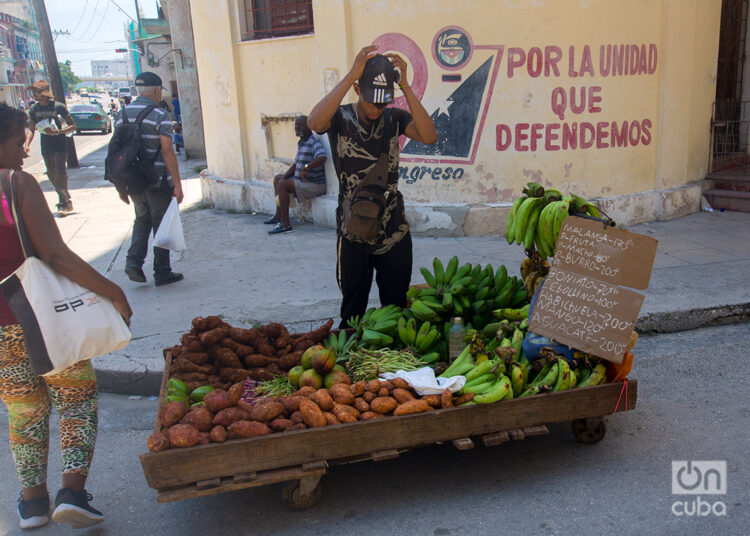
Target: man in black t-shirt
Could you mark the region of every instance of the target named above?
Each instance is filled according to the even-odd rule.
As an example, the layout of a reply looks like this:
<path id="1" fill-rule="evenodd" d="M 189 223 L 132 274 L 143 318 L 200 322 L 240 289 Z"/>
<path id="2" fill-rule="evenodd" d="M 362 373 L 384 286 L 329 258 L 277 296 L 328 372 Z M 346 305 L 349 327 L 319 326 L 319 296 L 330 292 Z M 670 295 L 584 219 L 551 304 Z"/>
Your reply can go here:
<path id="1" fill-rule="evenodd" d="M 58 195 L 57 212 L 61 215 L 66 215 L 73 210 L 70 194 L 68 190 L 68 178 L 66 169 L 67 155 L 67 143 L 66 134 L 76 131 L 76 125 L 68 110 L 63 103 L 54 101 L 50 88 L 50 84 L 45 81 L 38 81 L 26 88 L 33 92 L 34 97 L 37 101 L 30 109 L 28 113 L 30 119 L 24 148 L 28 154 L 38 124 L 41 133 L 40 138 L 41 151 L 47 171 L 47 175 Z"/>
<path id="2" fill-rule="evenodd" d="M 350 318 L 363 315 L 366 309 L 375 270 L 381 306 L 392 304 L 405 308 L 412 267 L 412 245 L 402 195 L 398 188 L 399 136 L 403 135 L 425 144 L 432 144 L 438 139 L 434 124 L 408 84 L 406 62 L 396 54 L 377 55 L 377 46 L 366 46 L 359 52 L 350 70 L 341 82 L 316 105 L 308 117 L 308 126 L 314 131 L 328 134 L 335 168 L 340 183 L 337 211 L 337 281 L 342 292 L 341 327 L 346 327 Z M 357 187 L 375 166 L 382 154 L 386 154 L 387 178 L 384 196 L 384 206 L 379 214 L 376 237 L 367 240 L 357 236 L 345 225 L 345 208 L 350 206 Z M 398 83 L 405 97 L 411 113 L 397 108 L 385 108 L 394 101 L 394 83 Z M 354 104 L 340 105 L 351 87 L 359 97 Z"/>

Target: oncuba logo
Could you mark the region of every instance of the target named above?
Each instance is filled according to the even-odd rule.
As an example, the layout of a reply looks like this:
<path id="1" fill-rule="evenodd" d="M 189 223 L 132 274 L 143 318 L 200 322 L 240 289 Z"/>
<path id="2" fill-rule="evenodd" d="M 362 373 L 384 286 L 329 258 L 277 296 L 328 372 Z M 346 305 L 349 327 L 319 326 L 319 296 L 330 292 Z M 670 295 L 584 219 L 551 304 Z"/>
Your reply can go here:
<path id="1" fill-rule="evenodd" d="M 727 505 L 721 500 L 714 501 L 703 499 L 700 495 L 725 495 L 727 491 L 727 478 L 726 461 L 686 461 L 672 461 L 672 495 L 688 495 L 693 497 L 675 501 L 672 505 L 672 513 L 677 516 L 700 516 L 704 517 L 710 515 L 727 516 Z"/>

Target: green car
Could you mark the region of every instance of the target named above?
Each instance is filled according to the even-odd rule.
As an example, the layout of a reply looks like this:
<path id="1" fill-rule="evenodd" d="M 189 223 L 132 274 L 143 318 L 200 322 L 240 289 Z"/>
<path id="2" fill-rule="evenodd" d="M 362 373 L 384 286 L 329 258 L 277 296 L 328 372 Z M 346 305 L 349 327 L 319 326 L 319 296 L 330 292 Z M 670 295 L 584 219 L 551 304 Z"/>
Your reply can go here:
<path id="1" fill-rule="evenodd" d="M 103 135 L 112 131 L 112 123 L 111 119 L 103 109 L 99 103 L 90 103 L 88 104 L 76 104 L 71 106 L 69 110 L 76 124 L 77 129 L 75 133 L 79 134 L 85 130 L 99 130 Z"/>

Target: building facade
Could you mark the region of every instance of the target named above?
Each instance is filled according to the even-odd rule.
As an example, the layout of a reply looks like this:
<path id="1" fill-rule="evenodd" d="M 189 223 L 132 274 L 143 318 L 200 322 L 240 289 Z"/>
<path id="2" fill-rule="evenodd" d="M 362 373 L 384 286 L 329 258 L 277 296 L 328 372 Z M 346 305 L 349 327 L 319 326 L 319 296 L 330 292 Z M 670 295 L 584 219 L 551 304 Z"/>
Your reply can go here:
<path id="1" fill-rule="evenodd" d="M 28 18 L 21 18 L 15 14 L 24 15 L 29 14 L 33 15 L 33 11 L 29 5 L 19 2 L 0 3 L 0 67 L 2 71 L 0 78 L 0 99 L 8 103 L 18 104 L 19 99 L 28 100 L 32 95 L 24 88 L 38 80 L 47 78 L 46 65 L 35 17 Z M 7 8 L 11 13 L 1 11 Z"/>
<path id="2" fill-rule="evenodd" d="M 399 52 L 409 64 L 409 83 L 437 125 L 439 141 L 430 147 L 401 139 L 400 182 L 412 230 L 426 234 L 478 235 L 503 233 L 508 208 L 529 180 L 594 199 L 617 222 L 627 224 L 673 218 L 699 210 L 709 159 L 711 109 L 714 98 L 721 0 L 644 0 L 640 2 L 559 0 L 503 2 L 478 0 L 469 4 L 435 0 L 427 10 L 422 2 L 334 0 L 289 3 L 279 0 L 191 0 L 191 6 L 209 167 L 203 178 L 204 199 L 218 206 L 273 213 L 272 177 L 286 168 L 294 155 L 293 118 L 307 112 L 347 73 L 355 56 L 364 45 L 377 44 L 380 52 Z M 329 166 L 327 195 L 299 208 L 297 215 L 333 227 L 338 184 Z M 395 106 L 405 106 L 405 99 L 397 94 Z M 345 102 L 354 101 L 353 90 Z"/>

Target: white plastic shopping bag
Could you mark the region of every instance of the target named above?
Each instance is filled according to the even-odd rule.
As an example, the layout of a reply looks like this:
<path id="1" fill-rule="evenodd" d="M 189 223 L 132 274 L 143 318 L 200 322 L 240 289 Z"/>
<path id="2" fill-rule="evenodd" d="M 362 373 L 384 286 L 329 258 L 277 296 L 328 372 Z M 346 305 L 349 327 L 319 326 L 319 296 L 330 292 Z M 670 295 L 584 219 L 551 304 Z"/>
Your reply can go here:
<path id="1" fill-rule="evenodd" d="M 24 339 L 32 370 L 37 374 L 55 374 L 78 362 L 119 350 L 127 346 L 131 338 L 131 333 L 125 321 L 110 301 L 56 273 L 42 261 L 35 257 L 28 257 L 18 269 L 0 283 L 2 294 L 24 331 Z"/>
<path id="2" fill-rule="evenodd" d="M 423 367 L 416 370 L 407 372 L 400 370 L 395 373 L 380 373 L 380 379 L 391 380 L 389 379 L 400 378 L 407 382 L 418 394 L 423 395 L 441 394 L 446 389 L 454 393 L 462 389 L 466 382 L 465 377 L 460 375 L 446 378 L 436 377 L 432 368 L 428 367 Z"/>
<path id="3" fill-rule="evenodd" d="M 175 251 L 182 251 L 186 249 L 186 245 L 183 232 L 179 211 L 178 203 L 176 198 L 172 198 L 170 203 L 155 234 L 153 246 L 159 247 Z"/>

